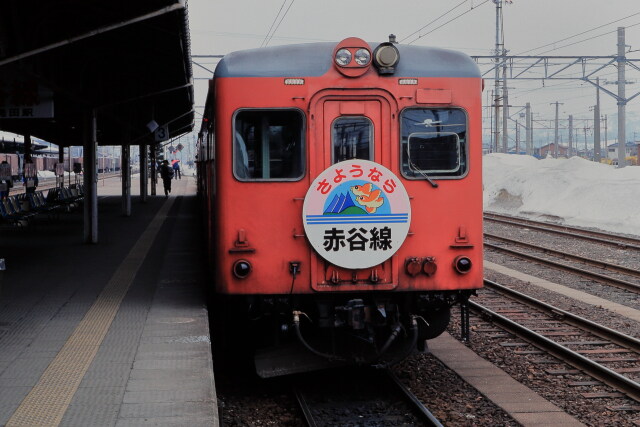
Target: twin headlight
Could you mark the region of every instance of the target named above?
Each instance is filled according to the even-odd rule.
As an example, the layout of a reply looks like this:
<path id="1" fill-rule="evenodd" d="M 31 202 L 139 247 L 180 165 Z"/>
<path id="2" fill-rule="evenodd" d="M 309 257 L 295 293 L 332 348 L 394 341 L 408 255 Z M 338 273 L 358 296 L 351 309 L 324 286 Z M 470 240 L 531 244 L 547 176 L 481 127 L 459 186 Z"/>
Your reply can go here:
<path id="1" fill-rule="evenodd" d="M 367 66 L 371 61 L 371 54 L 368 49 L 361 48 L 357 49 L 353 54 L 351 50 L 345 48 L 341 48 L 336 52 L 335 59 L 336 64 L 343 67 L 349 65 L 353 60 L 359 66 Z"/>

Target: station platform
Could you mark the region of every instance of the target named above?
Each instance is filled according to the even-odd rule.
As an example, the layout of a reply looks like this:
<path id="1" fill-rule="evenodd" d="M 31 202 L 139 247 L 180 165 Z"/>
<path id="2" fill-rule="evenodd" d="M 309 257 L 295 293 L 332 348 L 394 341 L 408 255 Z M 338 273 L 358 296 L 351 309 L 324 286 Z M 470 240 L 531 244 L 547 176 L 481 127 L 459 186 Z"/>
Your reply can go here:
<path id="1" fill-rule="evenodd" d="M 132 179 L 132 213 L 130 217 L 122 216 L 121 183 L 117 177 L 99 183 L 98 244 L 83 244 L 83 208 L 51 218 L 44 216 L 25 228 L 0 229 L 0 258 L 5 258 L 6 270 L 0 272 L 0 426 L 217 426 L 218 419 L 206 300 L 206 267 L 199 236 L 194 177 L 184 176 L 174 182 L 171 196 L 149 196 L 145 203 L 139 202 L 139 181 Z"/>

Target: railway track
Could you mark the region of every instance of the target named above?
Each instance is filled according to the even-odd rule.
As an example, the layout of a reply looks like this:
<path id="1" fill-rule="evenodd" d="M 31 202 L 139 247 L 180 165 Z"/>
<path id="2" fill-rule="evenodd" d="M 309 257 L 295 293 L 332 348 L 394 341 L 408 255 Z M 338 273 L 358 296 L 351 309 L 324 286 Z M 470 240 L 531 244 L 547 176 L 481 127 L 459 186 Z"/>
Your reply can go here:
<path id="1" fill-rule="evenodd" d="M 347 371 L 340 370 L 318 374 L 306 375 L 294 385 L 294 392 L 308 426 L 314 427 L 344 425 L 357 425 L 376 426 L 399 425 L 443 426 L 431 413 L 392 372 L 385 370 L 353 370 Z"/>
<path id="2" fill-rule="evenodd" d="M 640 275 L 639 270 L 589 258 L 571 254 L 553 249 L 499 236 L 489 233 L 485 233 L 485 239 L 484 246 L 513 256 L 546 265 L 588 278 L 609 285 L 640 294 L 640 284 L 636 283 Z M 560 262 L 529 253 L 506 247 L 500 244 L 491 243 L 491 240 L 524 248 L 529 251 L 533 251 L 574 262 L 578 262 L 599 269 L 595 271 L 569 264 Z M 610 274 L 602 274 L 606 272 Z"/>
<path id="3" fill-rule="evenodd" d="M 610 386 L 634 400 L 640 403 L 640 359 L 640 340 L 610 329 L 517 292 L 491 281 L 485 280 L 485 286 L 494 292 L 483 292 L 478 301 L 470 301 L 471 310 L 492 323 L 598 380 Z M 581 386 L 598 388 L 598 383 L 586 381 Z M 585 398 L 599 392 L 584 392 Z M 529 351 L 529 355 L 538 353 Z M 572 373 L 566 370 L 565 374 Z"/>
<path id="4" fill-rule="evenodd" d="M 483 216 L 485 221 L 489 221 L 518 226 L 520 227 L 525 226 L 531 229 L 573 237 L 602 243 L 636 250 L 640 250 L 640 239 L 631 237 L 573 227 L 532 220 L 519 217 L 515 217 L 493 213 L 487 213 L 485 212 Z"/>

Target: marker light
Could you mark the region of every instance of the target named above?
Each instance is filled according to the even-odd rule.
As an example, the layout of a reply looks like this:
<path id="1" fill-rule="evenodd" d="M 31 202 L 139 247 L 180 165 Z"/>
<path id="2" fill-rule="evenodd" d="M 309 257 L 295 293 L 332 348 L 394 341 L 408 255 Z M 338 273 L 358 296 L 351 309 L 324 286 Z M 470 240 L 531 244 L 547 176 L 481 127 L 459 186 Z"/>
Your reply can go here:
<path id="1" fill-rule="evenodd" d="M 240 259 L 234 262 L 232 270 L 235 277 L 239 279 L 243 279 L 247 277 L 252 271 L 252 267 L 249 261 Z"/>
<path id="2" fill-rule="evenodd" d="M 436 273 L 437 269 L 437 265 L 435 261 L 435 258 L 431 257 L 427 257 L 424 261 L 422 268 L 423 273 L 427 275 L 429 277 L 433 276 Z"/>
<path id="3" fill-rule="evenodd" d="M 351 61 L 352 60 L 352 56 L 351 52 L 347 49 L 342 48 L 344 49 L 340 49 L 336 52 L 335 61 L 339 66 L 344 66 L 348 65 Z"/>
<path id="4" fill-rule="evenodd" d="M 412 277 L 413 277 L 417 276 L 420 272 L 421 271 L 421 267 L 420 260 L 417 258 L 408 258 L 405 262 L 405 269 L 408 275 Z"/>
<path id="5" fill-rule="evenodd" d="M 412 78 L 402 78 L 398 80 L 399 85 L 417 85 L 418 83 L 418 79 Z"/>
<path id="6" fill-rule="evenodd" d="M 458 256 L 454 261 L 454 268 L 457 272 L 461 274 L 465 274 L 469 272 L 472 266 L 472 262 L 471 261 L 468 257 L 464 256 Z"/>
<path id="7" fill-rule="evenodd" d="M 369 64 L 371 60 L 371 53 L 366 49 L 360 48 L 362 49 L 358 49 L 355 53 L 355 61 L 358 65 L 362 66 L 365 66 Z"/>

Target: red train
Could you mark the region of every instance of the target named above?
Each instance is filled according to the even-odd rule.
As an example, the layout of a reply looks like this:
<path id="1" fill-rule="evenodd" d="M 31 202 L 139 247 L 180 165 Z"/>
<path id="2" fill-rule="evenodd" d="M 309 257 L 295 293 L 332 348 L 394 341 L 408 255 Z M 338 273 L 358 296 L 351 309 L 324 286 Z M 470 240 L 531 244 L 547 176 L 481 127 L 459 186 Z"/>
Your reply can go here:
<path id="1" fill-rule="evenodd" d="M 262 377 L 304 369 L 301 357 L 293 357 L 282 348 L 300 347 L 314 358 L 335 362 L 387 365 L 423 348 L 426 340 L 441 334 L 449 323 L 451 305 L 465 302 L 482 285 L 481 76 L 476 64 L 465 54 L 447 50 L 397 44 L 391 41 L 373 45 L 355 37 L 336 43 L 318 43 L 271 47 L 230 53 L 221 60 L 210 83 L 199 141 L 198 164 L 198 190 L 202 200 L 219 317 L 248 322 L 254 334 L 249 339 L 258 345 L 256 364 Z"/>

